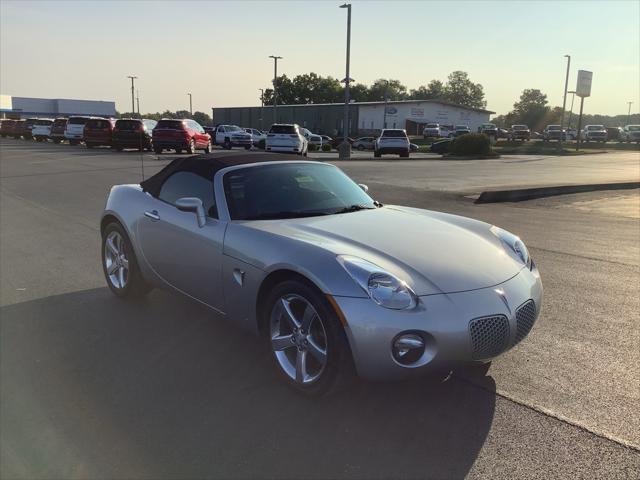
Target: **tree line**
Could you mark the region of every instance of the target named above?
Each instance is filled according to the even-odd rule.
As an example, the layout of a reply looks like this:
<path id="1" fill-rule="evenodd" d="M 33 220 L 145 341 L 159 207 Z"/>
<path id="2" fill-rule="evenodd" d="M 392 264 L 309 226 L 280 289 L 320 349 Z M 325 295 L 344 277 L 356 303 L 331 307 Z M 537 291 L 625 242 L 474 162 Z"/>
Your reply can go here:
<path id="1" fill-rule="evenodd" d="M 358 83 L 350 85 L 350 99 L 357 102 L 396 100 L 424 100 L 435 99 L 475 108 L 484 108 L 486 104 L 482 84 L 472 82 L 467 72 L 459 71 L 453 71 L 448 77 L 445 83 L 439 80 L 432 80 L 426 85 L 422 85 L 414 89 L 409 89 L 397 79 L 378 79 L 370 85 Z M 290 79 L 285 75 L 277 76 L 276 83 L 279 104 L 310 104 L 339 103 L 344 101 L 344 87 L 339 80 L 330 76 L 324 77 L 313 72 L 306 74 L 298 75 Z M 262 100 L 266 106 L 273 103 L 274 88 L 266 88 Z"/>

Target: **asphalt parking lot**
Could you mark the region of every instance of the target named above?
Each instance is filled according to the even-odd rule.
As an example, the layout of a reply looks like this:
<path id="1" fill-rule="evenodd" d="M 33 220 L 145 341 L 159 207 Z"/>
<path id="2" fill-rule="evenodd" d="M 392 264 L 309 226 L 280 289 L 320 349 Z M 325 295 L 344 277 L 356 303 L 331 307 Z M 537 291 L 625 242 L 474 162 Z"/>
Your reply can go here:
<path id="1" fill-rule="evenodd" d="M 545 289 L 543 313 L 528 339 L 495 361 L 488 377 L 471 379 L 455 375 L 443 383 L 433 379 L 393 384 L 356 384 L 336 396 L 317 400 L 302 398 L 277 382 L 266 362 L 258 341 L 202 308 L 170 293 L 155 291 L 138 304 L 119 301 L 106 289 L 100 264 L 98 218 L 112 184 L 141 181 L 140 154 L 1 139 L 0 146 L 0 472 L 1 478 L 462 478 L 639 478 L 640 450 L 640 191 L 634 190 L 587 193 L 516 203 L 475 205 L 466 195 L 488 188 L 640 179 L 640 154 L 633 152 L 574 157 L 518 157 L 462 162 L 433 159 L 335 162 L 357 181 L 369 185 L 371 195 L 378 200 L 472 216 L 511 230 L 524 238 L 541 271 Z M 143 154 L 147 177 L 175 156 Z"/>

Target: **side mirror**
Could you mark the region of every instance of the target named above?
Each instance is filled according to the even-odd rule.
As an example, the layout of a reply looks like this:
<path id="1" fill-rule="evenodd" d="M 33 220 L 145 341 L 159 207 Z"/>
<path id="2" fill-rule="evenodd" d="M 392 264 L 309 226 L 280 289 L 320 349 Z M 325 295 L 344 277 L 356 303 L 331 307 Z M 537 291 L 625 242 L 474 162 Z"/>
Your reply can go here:
<path id="1" fill-rule="evenodd" d="M 195 213 L 197 218 L 198 226 L 203 227 L 206 222 L 206 218 L 203 203 L 201 199 L 193 197 L 183 197 L 176 201 L 175 205 L 180 211 L 191 212 Z"/>
<path id="2" fill-rule="evenodd" d="M 368 186 L 365 184 L 358 184 L 358 185 L 365 193 L 368 192 Z"/>

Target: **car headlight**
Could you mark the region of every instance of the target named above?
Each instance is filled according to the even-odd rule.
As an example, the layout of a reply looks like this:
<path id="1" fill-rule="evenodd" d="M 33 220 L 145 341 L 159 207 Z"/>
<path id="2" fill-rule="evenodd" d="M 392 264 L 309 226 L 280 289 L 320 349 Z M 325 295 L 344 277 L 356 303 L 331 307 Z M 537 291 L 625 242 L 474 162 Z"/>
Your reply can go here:
<path id="1" fill-rule="evenodd" d="M 507 231 L 496 226 L 492 226 L 490 230 L 501 242 L 517 255 L 520 260 L 530 269 L 532 270 L 533 262 L 527 248 L 522 240 L 517 236 Z"/>
<path id="2" fill-rule="evenodd" d="M 411 288 L 402 280 L 374 264 L 358 257 L 343 255 L 338 255 L 337 260 L 358 285 L 362 288 L 375 303 L 383 307 L 396 310 L 411 309 L 417 305 L 417 297 Z"/>

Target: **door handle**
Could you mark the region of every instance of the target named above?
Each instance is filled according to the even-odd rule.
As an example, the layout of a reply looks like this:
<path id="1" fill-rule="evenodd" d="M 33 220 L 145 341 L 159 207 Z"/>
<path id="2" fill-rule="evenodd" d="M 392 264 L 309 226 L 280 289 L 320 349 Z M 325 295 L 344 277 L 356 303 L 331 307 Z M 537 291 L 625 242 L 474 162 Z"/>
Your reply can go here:
<path id="1" fill-rule="evenodd" d="M 144 214 L 146 217 L 150 218 L 155 221 L 160 220 L 160 216 L 158 214 L 157 210 L 152 210 L 154 211 L 145 211 Z"/>

